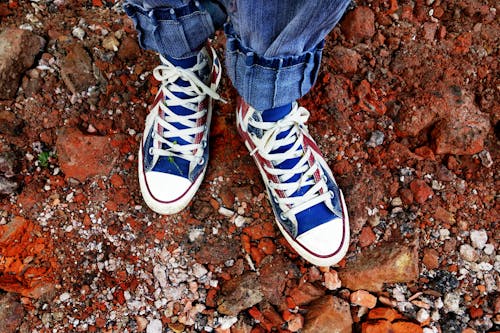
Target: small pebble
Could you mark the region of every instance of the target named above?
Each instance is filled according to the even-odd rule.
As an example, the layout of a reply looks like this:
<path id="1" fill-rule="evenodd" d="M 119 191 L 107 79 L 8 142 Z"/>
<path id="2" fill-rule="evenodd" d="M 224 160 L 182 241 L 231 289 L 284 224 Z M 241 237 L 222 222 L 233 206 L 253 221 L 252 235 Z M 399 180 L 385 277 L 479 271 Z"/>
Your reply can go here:
<path id="1" fill-rule="evenodd" d="M 470 238 L 473 246 L 478 249 L 483 249 L 488 241 L 488 237 L 487 233 L 484 229 L 482 230 L 472 230 L 470 233 Z"/>
<path id="2" fill-rule="evenodd" d="M 71 297 L 70 293 L 66 292 L 62 294 L 61 294 L 59 298 L 60 301 L 63 302 L 67 301 Z"/>
<path id="3" fill-rule="evenodd" d="M 484 253 L 488 255 L 492 255 L 494 253 L 495 249 L 494 245 L 492 244 L 486 244 L 484 248 Z"/>
<path id="4" fill-rule="evenodd" d="M 72 35 L 77 38 L 81 40 L 85 37 L 85 32 L 82 28 L 78 27 L 75 27 L 72 31 Z"/>
<path id="5" fill-rule="evenodd" d="M 153 268 L 153 274 L 154 276 L 157 280 L 162 288 L 166 287 L 168 282 L 167 278 L 166 269 L 164 266 L 160 265 L 155 265 Z"/>
<path id="6" fill-rule="evenodd" d="M 219 213 L 220 214 L 227 217 L 230 217 L 234 215 L 234 211 L 231 210 L 224 207 L 220 207 L 218 211 Z"/>
<path id="7" fill-rule="evenodd" d="M 192 267 L 193 273 L 194 276 L 199 279 L 208 273 L 208 271 L 203 265 L 199 263 L 195 263 Z"/>
<path id="8" fill-rule="evenodd" d="M 478 257 L 478 253 L 477 252 L 473 247 L 468 244 L 462 244 L 460 248 L 460 254 L 461 258 L 465 260 L 470 262 L 474 262 L 477 261 Z"/>
<path id="9" fill-rule="evenodd" d="M 430 318 L 428 311 L 422 308 L 417 312 L 416 319 L 421 323 L 425 322 L 426 321 Z"/>
<path id="10" fill-rule="evenodd" d="M 448 312 L 453 312 L 458 314 L 460 310 L 460 296 L 459 292 L 453 292 L 446 294 L 444 297 L 444 309 Z"/>
<path id="11" fill-rule="evenodd" d="M 146 330 L 146 333 L 162 333 L 163 331 L 163 326 L 161 320 L 155 319 L 148 323 Z"/>
<path id="12" fill-rule="evenodd" d="M 230 317 L 226 316 L 218 319 L 219 325 L 220 325 L 220 329 L 224 330 L 228 329 L 234 324 L 238 321 L 237 317 Z"/>

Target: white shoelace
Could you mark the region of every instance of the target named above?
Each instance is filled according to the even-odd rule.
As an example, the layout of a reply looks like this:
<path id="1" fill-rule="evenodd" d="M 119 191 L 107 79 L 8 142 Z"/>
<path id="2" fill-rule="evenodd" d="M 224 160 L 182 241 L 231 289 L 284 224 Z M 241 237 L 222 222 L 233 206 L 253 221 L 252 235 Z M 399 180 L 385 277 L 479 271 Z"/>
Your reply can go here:
<path id="1" fill-rule="evenodd" d="M 285 197 L 281 197 L 276 193 L 274 199 L 278 201 L 284 213 L 284 217 L 295 219 L 291 217 L 321 202 L 325 202 L 328 207 L 333 210 L 330 199 L 333 194 L 329 191 L 322 171 L 318 162 L 310 166 L 309 162 L 312 152 L 310 147 L 304 148 L 304 124 L 309 116 L 309 110 L 294 104 L 291 112 L 284 118 L 276 122 L 262 122 L 249 118 L 249 125 L 264 131 L 263 137 L 259 138 L 252 134 L 252 138 L 256 146 L 251 155 L 257 152 L 265 159 L 271 162 L 274 167 L 263 166 L 268 173 L 277 177 L 281 181 L 276 183 L 269 179 L 269 186 L 273 192 L 283 192 Z M 291 169 L 282 169 L 275 167 L 284 161 L 295 158 L 301 158 Z M 295 192 L 305 186 L 311 186 L 303 195 L 291 197 Z M 279 153 L 275 152 L 278 148 L 291 145 L 286 151 Z M 314 178 L 314 174 L 319 170 L 322 177 L 318 182 Z M 298 174 L 300 174 L 299 180 L 291 182 L 286 182 Z M 285 137 L 278 139 L 278 134 L 288 131 Z"/>
<path id="2" fill-rule="evenodd" d="M 153 137 L 154 142 L 153 146 L 149 151 L 151 155 L 174 157 L 178 157 L 192 162 L 203 163 L 202 157 L 205 140 L 195 144 L 195 138 L 206 130 L 206 123 L 200 121 L 207 113 L 206 109 L 198 111 L 198 105 L 204 100 L 207 95 L 218 100 L 222 100 L 219 94 L 202 82 L 195 73 L 208 65 L 207 59 L 202 61 L 189 69 L 185 69 L 175 66 L 162 56 L 160 57 L 163 64 L 156 67 L 153 72 L 154 78 L 161 82 L 161 90 L 164 96 L 164 100 L 158 104 L 163 114 L 163 118 L 159 113 L 154 120 L 154 126 Z M 169 108 L 174 106 L 180 106 L 189 110 L 194 112 L 188 115 L 178 115 Z M 179 78 L 189 83 L 187 86 L 180 86 L 175 83 Z M 173 93 L 184 93 L 187 97 L 182 98 L 178 97 Z M 172 138 L 179 138 L 183 140 L 183 144 L 176 143 L 176 140 L 172 141 Z M 181 124 L 187 128 L 181 129 L 174 126 L 173 123 Z"/>

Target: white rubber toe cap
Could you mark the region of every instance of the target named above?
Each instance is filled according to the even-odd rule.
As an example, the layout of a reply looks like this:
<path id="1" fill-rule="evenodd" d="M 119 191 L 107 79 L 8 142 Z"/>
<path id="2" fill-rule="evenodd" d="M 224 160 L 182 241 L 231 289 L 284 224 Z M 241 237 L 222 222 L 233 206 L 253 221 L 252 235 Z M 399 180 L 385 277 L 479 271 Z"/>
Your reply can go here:
<path id="1" fill-rule="evenodd" d="M 154 200 L 161 202 L 173 202 L 180 199 L 189 192 L 189 190 L 192 184 L 188 179 L 179 176 L 158 172 L 150 171 L 145 173 L 146 183 L 149 193 Z"/>
<path id="2" fill-rule="evenodd" d="M 303 248 L 310 252 L 316 256 L 329 256 L 339 251 L 345 245 L 342 243 L 346 241 L 344 233 L 344 224 L 341 218 L 324 223 L 302 234 L 297 237 L 297 242 L 301 244 Z"/>

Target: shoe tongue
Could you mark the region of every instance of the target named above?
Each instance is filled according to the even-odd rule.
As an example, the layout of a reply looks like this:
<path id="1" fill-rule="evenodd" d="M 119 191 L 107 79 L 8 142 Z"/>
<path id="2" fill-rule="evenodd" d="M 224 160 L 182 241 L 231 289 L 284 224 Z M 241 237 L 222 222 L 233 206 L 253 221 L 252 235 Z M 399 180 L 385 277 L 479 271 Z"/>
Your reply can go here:
<path id="1" fill-rule="evenodd" d="M 286 105 L 262 111 L 260 114 L 262 121 L 269 122 L 276 122 L 282 119 L 290 113 L 292 109 L 292 104 L 288 104 Z M 276 165 L 274 165 L 278 168 L 283 169 L 290 169 L 294 167 L 300 161 L 300 157 L 296 158 L 292 158 L 284 161 Z M 283 153 L 290 149 L 293 145 L 293 143 L 288 145 L 282 146 L 270 152 L 272 153 Z M 301 188 L 292 195 L 293 196 L 303 195 L 311 186 L 306 186 Z M 277 139 L 281 139 L 287 136 L 291 129 L 283 131 L 277 135 Z M 297 174 L 287 181 L 287 183 L 298 181 L 300 177 L 300 174 Z M 298 149 L 302 149 L 301 145 Z"/>
<path id="2" fill-rule="evenodd" d="M 289 104 L 282 106 L 265 110 L 261 112 L 262 120 L 266 122 L 275 122 L 281 119 L 282 119 L 291 112 L 292 108 L 292 104 Z"/>
<path id="3" fill-rule="evenodd" d="M 205 55 L 204 51 L 200 51 L 197 55 L 187 58 L 183 59 L 177 59 L 169 57 L 166 57 L 167 60 L 171 62 L 175 66 L 180 67 L 184 69 L 188 69 L 193 67 L 204 59 Z M 178 115 L 185 116 L 191 115 L 197 112 L 182 106 L 171 106 L 169 109 Z M 205 82 L 204 78 L 209 76 L 206 74 L 201 72 L 209 72 L 209 66 L 204 66 L 200 71 L 194 72 L 199 76 L 203 82 Z M 182 78 L 178 78 L 175 82 L 176 85 L 182 87 L 189 87 L 190 83 Z M 175 96 L 182 99 L 191 97 L 183 92 L 172 92 Z M 181 145 L 188 144 L 190 143 L 178 137 L 170 139 Z M 172 123 L 173 126 L 179 129 L 185 129 L 188 127 L 179 123 Z"/>

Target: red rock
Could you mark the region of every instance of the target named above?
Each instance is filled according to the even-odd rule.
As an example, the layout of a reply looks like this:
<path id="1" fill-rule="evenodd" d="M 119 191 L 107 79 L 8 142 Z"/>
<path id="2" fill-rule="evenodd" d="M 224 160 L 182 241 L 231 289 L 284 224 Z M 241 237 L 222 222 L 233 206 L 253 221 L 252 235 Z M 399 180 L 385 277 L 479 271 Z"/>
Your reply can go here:
<path id="1" fill-rule="evenodd" d="M 348 48 L 338 45 L 333 47 L 331 51 L 332 52 L 331 63 L 333 68 L 339 72 L 344 73 L 353 73 L 357 71 L 359 61 L 361 60 L 361 56 L 355 51 Z"/>
<path id="2" fill-rule="evenodd" d="M 273 223 L 267 222 L 263 222 L 261 223 L 257 223 L 251 226 L 243 228 L 243 232 L 250 236 L 253 240 L 258 240 L 264 237 L 273 238 L 275 235 L 275 231 Z"/>
<path id="3" fill-rule="evenodd" d="M 9 293 L 5 294 L 0 294 L 0 313 L 1 333 L 13 333 L 18 332 L 18 328 L 23 321 L 25 315 L 25 311 L 23 306 L 13 294 Z"/>
<path id="4" fill-rule="evenodd" d="M 95 326 L 98 328 L 104 328 L 106 324 L 106 319 L 105 319 L 101 317 L 97 317 L 95 321 Z"/>
<path id="5" fill-rule="evenodd" d="M 435 160 L 435 156 L 434 153 L 430 147 L 424 146 L 415 149 L 415 154 L 429 160 L 433 161 Z"/>
<path id="6" fill-rule="evenodd" d="M 359 99 L 358 106 L 363 110 L 367 112 L 374 113 L 381 115 L 385 114 L 387 108 L 383 101 L 379 96 L 376 90 L 370 84 L 367 80 L 362 80 L 356 88 L 355 92 Z"/>
<path id="7" fill-rule="evenodd" d="M 259 309 L 258 309 L 254 306 L 248 310 L 248 312 L 252 318 L 268 331 L 271 331 L 273 327 L 272 323 L 265 318 Z"/>
<path id="8" fill-rule="evenodd" d="M 88 177 L 99 175 L 108 175 L 114 166 L 119 155 L 118 148 L 110 143 L 116 138 L 108 136 L 93 136 L 85 135 L 75 128 L 61 128 L 58 132 L 58 136 L 56 144 L 58 155 L 58 159 L 61 169 L 67 178 L 74 178 L 80 181 L 84 181 Z"/>
<path id="9" fill-rule="evenodd" d="M 483 311 L 481 307 L 473 307 L 475 306 L 469 308 L 469 310 L 470 318 L 475 319 L 479 318 L 483 316 Z"/>
<path id="10" fill-rule="evenodd" d="M 404 188 L 399 191 L 399 193 L 403 203 L 407 205 L 411 205 L 413 202 L 413 195 L 410 189 Z"/>
<path id="11" fill-rule="evenodd" d="M 120 59 L 126 61 L 131 61 L 136 60 L 139 55 L 141 54 L 141 50 L 136 40 L 136 38 L 134 38 L 127 36 L 122 41 L 119 47 L 118 53 L 117 54 Z"/>
<path id="12" fill-rule="evenodd" d="M 202 244 L 200 248 L 199 252 L 196 253 L 196 257 L 197 261 L 203 264 L 208 264 L 219 265 L 224 263 L 228 260 L 235 259 L 240 250 L 240 245 L 236 239 L 228 239 L 221 241 L 218 239 L 210 239 Z"/>
<path id="13" fill-rule="evenodd" d="M 424 249 L 424 253 L 423 262 L 427 268 L 427 269 L 431 270 L 435 269 L 439 267 L 439 254 L 436 250 L 432 249 Z"/>
<path id="14" fill-rule="evenodd" d="M 465 32 L 457 37 L 455 40 L 453 50 L 452 48 L 452 53 L 456 55 L 462 55 L 468 53 L 472 44 L 472 32 Z"/>
<path id="15" fill-rule="evenodd" d="M 0 99 L 10 99 L 16 96 L 19 85 L 20 79 L 24 72 L 34 64 L 35 57 L 41 52 L 45 45 L 45 40 L 41 37 L 27 30 L 12 28 L 7 28 L 0 35 Z"/>
<path id="16" fill-rule="evenodd" d="M 396 333 L 422 333 L 423 331 L 422 327 L 417 324 L 411 322 L 399 321 L 397 322 L 393 322 L 392 324 L 393 332 Z"/>
<path id="17" fill-rule="evenodd" d="M 353 292 L 350 296 L 350 300 L 353 304 L 366 307 L 371 309 L 374 308 L 377 302 L 377 297 L 364 290 L 359 290 L 355 292 Z"/>
<path id="18" fill-rule="evenodd" d="M 61 77 L 68 88 L 73 94 L 85 91 L 92 86 L 97 85 L 97 80 L 93 73 L 92 61 L 86 50 L 79 44 L 73 44 L 71 47 L 66 57 L 62 59 L 61 66 Z"/>
<path id="19" fill-rule="evenodd" d="M 207 295 L 205 303 L 208 307 L 216 307 L 216 300 L 217 290 L 215 289 L 209 289 L 207 293 Z"/>
<path id="20" fill-rule="evenodd" d="M 6 134 L 13 135 L 19 134 L 23 126 L 23 121 L 17 117 L 15 113 L 11 111 L 7 110 L 0 110 L 0 133 Z"/>
<path id="21" fill-rule="evenodd" d="M 376 320 L 378 321 L 363 322 L 361 328 L 361 332 L 364 333 L 393 333 L 393 330 L 392 325 L 389 321 L 385 320 Z"/>
<path id="22" fill-rule="evenodd" d="M 365 247 L 370 245 L 374 242 L 376 238 L 375 234 L 370 226 L 366 226 L 362 228 L 359 238 L 359 244 L 361 247 Z"/>
<path id="23" fill-rule="evenodd" d="M 398 115 L 399 119 L 396 126 L 398 136 L 406 137 L 407 136 L 417 136 L 420 132 L 429 127 L 437 120 L 437 112 L 427 106 L 427 96 L 423 94 L 411 99 L 407 99 Z"/>
<path id="24" fill-rule="evenodd" d="M 354 290 L 362 289 L 374 292 L 381 292 L 384 283 L 393 283 L 414 281 L 418 279 L 419 273 L 418 262 L 419 264 L 418 251 L 417 245 L 407 246 L 397 243 L 387 243 L 378 246 L 370 251 L 362 253 L 356 258 L 347 262 L 346 267 L 338 272 L 344 287 Z"/>
<path id="25" fill-rule="evenodd" d="M 429 41 L 433 41 L 435 37 L 436 32 L 438 27 L 438 24 L 433 22 L 425 22 L 423 25 L 423 30 L 422 32 L 423 38 Z"/>
<path id="26" fill-rule="evenodd" d="M 11 292 L 20 294 L 23 296 L 33 298 L 39 298 L 46 294 L 54 291 L 56 278 L 55 273 L 57 266 L 56 260 L 49 255 L 54 251 L 52 242 L 40 236 L 41 232 L 34 223 L 21 217 L 14 217 L 9 223 L 0 226 L 0 256 L 3 260 L 0 261 L 0 289 Z"/>
<path id="27" fill-rule="evenodd" d="M 474 99 L 473 94 L 463 90 L 459 86 L 441 87 L 440 91 L 446 103 L 441 111 L 441 120 L 437 123 L 432 132 L 433 144 L 434 149 L 437 154 L 471 155 L 478 153 L 484 149 L 484 141 L 491 127 L 488 115 L 480 111 L 478 107 L 474 104 Z"/>
<path id="28" fill-rule="evenodd" d="M 287 273 L 290 274 L 298 269 L 295 266 L 291 261 L 286 259 L 276 254 L 275 256 L 266 258 L 262 264 L 259 271 L 260 273 L 259 278 L 260 288 L 264 298 L 272 304 L 278 306 L 282 304 L 284 300 L 283 292 L 285 291 Z"/>
<path id="29" fill-rule="evenodd" d="M 500 313 L 500 296 L 498 296 L 495 298 L 494 307 L 495 313 Z"/>
<path id="30" fill-rule="evenodd" d="M 375 33 L 375 16 L 373 11 L 369 7 L 363 6 L 359 6 L 345 16 L 341 23 L 341 27 L 342 31 L 348 40 L 351 40 L 357 43 L 365 39 L 371 38 Z"/>
<path id="31" fill-rule="evenodd" d="M 276 327 L 274 328 L 280 327 L 283 325 L 284 321 L 280 314 L 276 311 L 272 305 L 267 302 L 262 302 L 259 306 L 261 312 L 264 317 L 271 325 L 271 327 Z"/>
<path id="32" fill-rule="evenodd" d="M 421 204 L 425 202 L 432 194 L 433 196 L 433 192 L 432 188 L 427 185 L 425 181 L 418 179 L 414 180 L 410 183 L 410 189 L 412 192 L 414 199 L 416 202 Z"/>
<path id="33" fill-rule="evenodd" d="M 0 17 L 5 17 L 11 15 L 12 13 L 9 9 L 7 3 L 0 3 Z"/>
<path id="34" fill-rule="evenodd" d="M 259 243 L 258 248 L 266 255 L 271 255 L 275 252 L 276 248 L 276 247 L 273 241 L 269 238 L 264 238 L 259 241 Z"/>
<path id="35" fill-rule="evenodd" d="M 333 169 L 334 173 L 340 175 L 344 175 L 352 172 L 353 171 L 353 167 L 351 163 L 347 160 L 343 159 L 334 164 Z"/>
<path id="36" fill-rule="evenodd" d="M 120 175 L 116 174 L 114 174 L 110 177 L 110 181 L 112 185 L 116 188 L 118 188 L 124 185 L 124 183 L 123 179 Z"/>
<path id="37" fill-rule="evenodd" d="M 305 318 L 305 323 L 302 332 L 305 333 L 352 333 L 352 319 L 349 304 L 345 301 L 337 297 L 328 295 L 322 297 L 311 304 Z"/>
<path id="38" fill-rule="evenodd" d="M 395 310 L 396 309 L 385 307 L 379 307 L 371 310 L 368 314 L 367 319 L 371 320 L 376 319 L 384 319 L 392 323 L 395 319 L 399 319 L 403 317 L 400 313 Z"/>
<path id="39" fill-rule="evenodd" d="M 321 289 L 316 287 L 310 283 L 305 283 L 295 288 L 290 292 L 290 297 L 294 300 L 295 304 L 299 306 L 307 304 L 319 298 L 324 295 L 324 291 Z"/>

